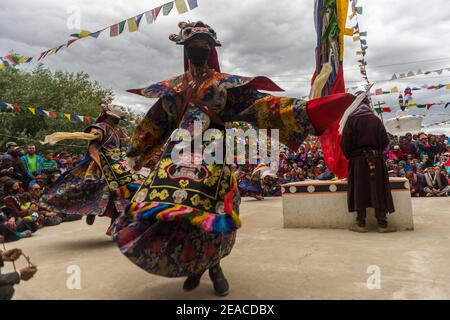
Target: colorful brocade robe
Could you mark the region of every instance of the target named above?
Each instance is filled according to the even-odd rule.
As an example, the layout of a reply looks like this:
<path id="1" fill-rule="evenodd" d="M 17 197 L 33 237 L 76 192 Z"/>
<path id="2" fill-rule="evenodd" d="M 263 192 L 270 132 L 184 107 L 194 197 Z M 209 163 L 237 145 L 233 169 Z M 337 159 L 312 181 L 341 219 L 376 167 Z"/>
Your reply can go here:
<path id="1" fill-rule="evenodd" d="M 149 220 L 160 221 L 183 221 L 207 232 L 224 233 L 233 231 L 240 227 L 239 212 L 240 199 L 235 175 L 231 164 L 208 164 L 204 161 L 200 164 L 191 164 L 190 157 L 185 161 L 175 164 L 171 158 L 171 153 L 177 142 L 170 139 L 171 133 L 179 127 L 193 133 L 193 125 L 196 120 L 201 121 L 203 130 L 215 128 L 224 133 L 226 129 L 249 124 L 256 129 L 279 129 L 280 142 L 294 149 L 298 148 L 308 134 L 314 135 L 315 131 L 306 111 L 306 102 L 299 99 L 273 96 L 259 91 L 283 91 L 267 77 L 250 78 L 216 72 L 199 81 L 188 83 L 186 74 L 154 84 L 146 88 L 128 91 L 148 97 L 160 99 L 151 108 L 138 126 L 130 151 L 142 165 L 150 163 L 153 171 L 134 196 L 131 204 L 127 211 L 127 215 L 137 221 Z"/>

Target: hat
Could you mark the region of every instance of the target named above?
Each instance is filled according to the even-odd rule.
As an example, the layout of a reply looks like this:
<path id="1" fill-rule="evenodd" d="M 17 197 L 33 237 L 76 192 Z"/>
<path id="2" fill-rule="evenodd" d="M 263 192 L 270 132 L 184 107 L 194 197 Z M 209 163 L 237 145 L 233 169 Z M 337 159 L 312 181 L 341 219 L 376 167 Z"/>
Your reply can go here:
<path id="1" fill-rule="evenodd" d="M 16 142 L 7 142 L 6 144 L 6 148 L 9 148 L 11 146 L 18 146 Z"/>
<path id="2" fill-rule="evenodd" d="M 110 116 L 120 119 L 126 118 L 127 112 L 124 107 L 116 105 L 110 105 L 106 111 L 105 113 Z"/>
<path id="3" fill-rule="evenodd" d="M 221 46 L 221 42 L 217 40 L 216 32 L 212 28 L 201 21 L 196 22 L 180 22 L 178 25 L 181 30 L 178 35 L 176 34 L 169 35 L 169 39 L 180 45 L 184 45 L 190 41 L 196 39 L 201 38 L 206 40 L 215 46 Z"/>
<path id="4" fill-rule="evenodd" d="M 404 170 L 405 172 L 409 171 L 413 171 L 413 168 L 411 166 L 407 165 L 405 167 L 404 165 Z"/>
<path id="5" fill-rule="evenodd" d="M 67 164 L 67 161 L 64 159 L 62 159 L 58 162 L 61 164 Z"/>
<path id="6" fill-rule="evenodd" d="M 30 190 L 32 187 L 32 186 L 37 184 L 39 183 L 35 180 L 31 180 L 33 181 L 30 181 L 28 186 Z"/>

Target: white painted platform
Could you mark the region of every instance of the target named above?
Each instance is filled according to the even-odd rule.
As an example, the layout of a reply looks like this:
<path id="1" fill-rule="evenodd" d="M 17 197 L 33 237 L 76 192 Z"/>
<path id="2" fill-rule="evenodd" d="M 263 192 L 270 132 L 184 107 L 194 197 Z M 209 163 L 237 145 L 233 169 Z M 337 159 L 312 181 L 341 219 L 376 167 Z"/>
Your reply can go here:
<path id="1" fill-rule="evenodd" d="M 334 228 L 338 229 L 347 228 L 355 222 L 356 218 L 356 212 L 349 213 L 347 203 L 347 184 L 346 180 L 329 181 L 307 180 L 309 181 L 296 182 L 283 185 L 282 193 L 284 228 Z M 407 178 L 390 178 L 393 199 L 396 212 L 387 215 L 389 224 L 401 230 L 414 230 L 412 204 L 409 188 L 409 184 Z M 374 214 L 374 210 L 370 207 L 367 211 L 367 228 L 375 228 L 377 224 Z"/>

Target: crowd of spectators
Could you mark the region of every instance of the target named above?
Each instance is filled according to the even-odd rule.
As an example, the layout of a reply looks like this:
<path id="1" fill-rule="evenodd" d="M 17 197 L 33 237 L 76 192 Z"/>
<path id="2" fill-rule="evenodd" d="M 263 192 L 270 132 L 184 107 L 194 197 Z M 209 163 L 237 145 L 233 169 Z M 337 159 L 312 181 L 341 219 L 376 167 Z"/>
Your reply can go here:
<path id="1" fill-rule="evenodd" d="M 39 206 L 39 199 L 44 192 L 54 184 L 60 175 L 76 165 L 82 159 L 82 155 L 75 155 L 64 152 L 56 156 L 50 151 L 44 151 L 40 155 L 34 145 L 28 145 L 24 150 L 14 142 L 8 142 L 6 146 L 6 151 L 0 155 L 0 241 L 11 241 L 30 236 L 40 228 L 47 226 L 52 226 L 71 219 L 46 210 Z M 407 134 L 403 136 L 390 136 L 390 143 L 385 151 L 386 163 L 390 177 L 404 177 L 409 180 L 412 196 L 447 196 L 450 191 L 449 177 L 450 173 L 450 144 L 448 138 L 442 135 L 428 135 L 422 132 L 417 134 Z M 271 175 L 264 178 L 262 185 L 263 196 L 281 196 L 281 184 L 307 180 L 329 180 L 334 178 L 333 173 L 327 169 L 319 141 L 315 138 L 311 138 L 299 148 L 298 152 L 292 152 L 286 149 L 281 150 L 276 176 Z M 254 181 L 253 172 L 255 165 L 244 165 L 239 167 L 237 175 L 239 186 L 243 180 Z M 243 197 L 249 194 L 244 190 L 240 190 Z"/>
<path id="2" fill-rule="evenodd" d="M 410 183 L 411 195 L 416 197 L 423 196 L 431 197 L 438 196 L 448 196 L 450 191 L 449 174 L 450 176 L 450 145 L 448 137 L 444 135 L 433 135 L 422 132 L 417 134 L 408 133 L 404 136 L 390 136 L 390 143 L 387 152 L 387 166 L 391 177 L 407 177 Z"/>
<path id="3" fill-rule="evenodd" d="M 276 177 L 268 176 L 263 179 L 262 187 L 264 196 L 277 196 L 281 195 L 281 185 L 285 183 L 295 182 L 307 180 L 330 180 L 334 178 L 334 174 L 327 169 L 325 162 L 323 153 L 317 138 L 313 138 L 299 148 L 298 152 L 289 151 L 286 147 L 280 150 L 280 155 Z M 240 166 L 237 174 L 238 184 L 241 185 L 243 180 L 252 181 L 261 177 L 255 177 L 252 173 L 256 166 L 247 164 Z M 252 195 L 251 192 L 241 189 L 240 192 L 242 196 Z"/>
<path id="4" fill-rule="evenodd" d="M 450 173 L 450 143 L 446 135 L 430 135 L 422 132 L 414 135 L 410 133 L 400 137 L 390 135 L 390 142 L 385 151 L 386 163 L 390 177 L 407 177 L 410 183 L 412 196 L 447 196 L 450 191 L 449 177 Z M 317 141 L 313 143 L 306 143 L 299 148 L 298 152 L 290 152 L 284 149 L 280 154 L 279 168 L 276 179 L 266 179 L 263 184 L 263 192 L 265 196 L 272 195 L 280 195 L 279 185 L 286 183 L 308 180 L 329 180 L 334 178 L 333 173 L 327 169 L 320 145 Z M 239 184 L 244 180 L 252 181 L 256 178 L 252 174 L 255 165 L 239 166 L 238 179 Z M 246 191 L 242 190 L 241 194 L 246 195 Z"/>
<path id="5" fill-rule="evenodd" d="M 42 194 L 46 192 L 64 172 L 76 165 L 82 158 L 78 155 L 72 155 L 66 152 L 61 153 L 56 156 L 50 151 L 45 151 L 42 155 L 37 152 L 35 145 L 30 144 L 24 149 L 13 142 L 7 142 L 6 147 L 6 152 L 0 155 L 0 242 L 8 242 L 31 236 L 39 229 L 45 226 L 53 226 L 74 219 L 70 217 L 64 216 L 46 210 L 39 205 L 39 200 Z"/>

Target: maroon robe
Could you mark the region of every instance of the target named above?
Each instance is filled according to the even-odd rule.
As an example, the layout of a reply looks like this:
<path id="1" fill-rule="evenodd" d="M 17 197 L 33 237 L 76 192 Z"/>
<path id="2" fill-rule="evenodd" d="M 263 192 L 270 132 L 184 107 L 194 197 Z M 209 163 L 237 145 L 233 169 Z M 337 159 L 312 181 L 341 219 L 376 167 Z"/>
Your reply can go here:
<path id="1" fill-rule="evenodd" d="M 389 178 L 382 152 L 388 144 L 389 140 L 383 123 L 373 113 L 368 107 L 363 105 L 350 115 L 342 133 L 341 146 L 344 154 L 349 161 L 348 184 L 348 208 L 350 212 L 364 210 L 369 207 L 390 213 L 395 211 L 389 182 Z M 375 150 L 376 154 L 364 152 L 363 150 Z M 369 162 L 373 164 L 372 174 L 369 166 Z"/>

